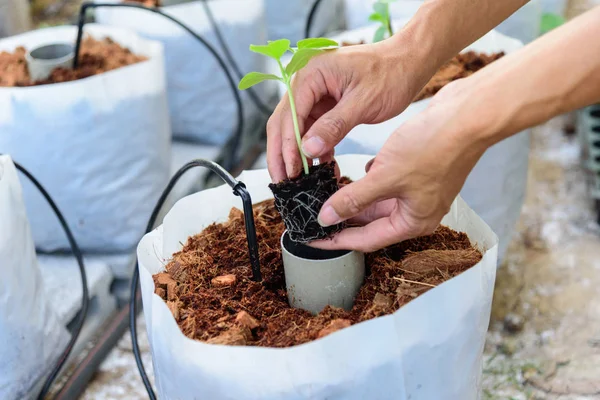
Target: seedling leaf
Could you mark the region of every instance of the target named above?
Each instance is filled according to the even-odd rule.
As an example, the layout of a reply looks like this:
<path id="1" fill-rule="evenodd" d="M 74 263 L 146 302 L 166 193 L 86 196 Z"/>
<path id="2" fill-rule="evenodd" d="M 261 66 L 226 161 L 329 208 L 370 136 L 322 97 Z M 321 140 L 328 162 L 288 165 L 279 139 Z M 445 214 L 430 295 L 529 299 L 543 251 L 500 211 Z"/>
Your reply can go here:
<path id="1" fill-rule="evenodd" d="M 561 16 L 556 14 L 550 13 L 543 13 L 541 23 L 540 30 L 542 35 L 552 30 L 557 28 L 565 23 L 565 19 Z"/>
<path id="2" fill-rule="evenodd" d="M 312 58 L 324 52 L 324 50 L 320 49 L 306 48 L 298 49 L 294 54 L 292 58 L 287 66 L 285 70 L 286 74 L 291 77 L 294 73 L 305 67 Z"/>
<path id="3" fill-rule="evenodd" d="M 369 21 L 375 22 L 386 23 L 388 23 L 387 22 L 383 16 L 377 13 L 374 13 L 369 16 Z"/>
<path id="4" fill-rule="evenodd" d="M 373 4 L 373 8 L 376 14 L 380 15 L 383 19 L 386 23 L 389 17 L 389 6 L 387 2 L 382 2 L 380 1 Z"/>
<path id="5" fill-rule="evenodd" d="M 257 84 L 267 80 L 276 80 L 280 81 L 282 79 L 277 76 L 272 74 L 268 74 L 257 72 L 250 72 L 243 77 L 239 82 L 238 87 L 241 91 L 249 88 Z"/>
<path id="6" fill-rule="evenodd" d="M 250 50 L 256 53 L 262 54 L 272 58 L 278 60 L 290 49 L 290 41 L 286 39 L 281 39 L 274 41 L 269 41 L 267 45 L 250 45 Z"/>
<path id="7" fill-rule="evenodd" d="M 385 26 L 381 26 L 376 30 L 373 41 L 376 42 L 382 41 L 384 38 L 387 31 L 387 29 Z"/>
<path id="8" fill-rule="evenodd" d="M 319 49 L 340 46 L 337 42 L 333 40 L 325 38 L 311 38 L 307 39 L 300 40 L 297 44 L 298 49 L 308 49 L 310 48 L 315 49 Z"/>

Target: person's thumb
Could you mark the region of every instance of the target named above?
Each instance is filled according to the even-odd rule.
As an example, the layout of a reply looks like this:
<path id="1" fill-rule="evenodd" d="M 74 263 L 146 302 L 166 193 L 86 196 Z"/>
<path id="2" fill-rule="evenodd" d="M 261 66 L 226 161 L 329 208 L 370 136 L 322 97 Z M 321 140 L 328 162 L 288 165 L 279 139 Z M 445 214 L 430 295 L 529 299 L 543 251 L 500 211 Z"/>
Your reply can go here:
<path id="1" fill-rule="evenodd" d="M 325 227 L 337 224 L 341 222 L 356 216 L 376 201 L 385 199 L 385 194 L 383 191 L 385 187 L 384 181 L 377 183 L 374 177 L 367 175 L 366 177 L 343 187 L 327 200 L 321 209 L 318 218 L 319 224 Z"/>
<path id="2" fill-rule="evenodd" d="M 342 100 L 332 109 L 316 120 L 312 126 L 304 136 L 302 142 L 302 150 L 309 158 L 317 158 L 332 151 L 335 146 L 359 123 L 357 113 L 353 111 L 350 102 Z"/>

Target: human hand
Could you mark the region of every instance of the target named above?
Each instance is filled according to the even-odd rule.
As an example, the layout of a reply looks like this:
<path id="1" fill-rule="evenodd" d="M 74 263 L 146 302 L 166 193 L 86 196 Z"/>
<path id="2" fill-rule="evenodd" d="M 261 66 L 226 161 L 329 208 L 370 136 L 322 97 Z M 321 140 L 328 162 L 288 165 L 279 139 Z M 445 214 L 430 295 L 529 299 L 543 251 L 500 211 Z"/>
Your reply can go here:
<path id="1" fill-rule="evenodd" d="M 320 213 L 319 222 L 326 227 L 347 220 L 362 226 L 347 228 L 330 239 L 313 242 L 311 246 L 326 249 L 347 249 L 371 252 L 407 239 L 432 233 L 437 227 L 461 189 L 469 173 L 491 143 L 475 133 L 481 130 L 479 115 L 470 112 L 471 104 L 477 104 L 466 79 L 447 86 L 435 96 L 430 105 L 425 111 L 403 125 L 391 135 L 378 154 L 367 166 L 367 176 L 342 188 L 325 203 Z"/>
<path id="2" fill-rule="evenodd" d="M 295 100 L 300 132 L 304 133 L 302 148 L 308 158 L 319 158 L 323 163 L 333 159 L 333 148 L 356 126 L 363 123 L 379 123 L 396 116 L 406 108 L 433 73 L 416 56 L 417 52 L 410 52 L 408 43 L 402 45 L 402 37 L 398 36 L 378 44 L 350 46 L 326 53 L 311 60 L 306 68 L 297 73 L 292 85 Z M 283 97 L 267 124 L 267 159 L 269 171 L 274 182 L 298 176 L 301 171 L 301 160 L 296 141 L 288 96 Z"/>

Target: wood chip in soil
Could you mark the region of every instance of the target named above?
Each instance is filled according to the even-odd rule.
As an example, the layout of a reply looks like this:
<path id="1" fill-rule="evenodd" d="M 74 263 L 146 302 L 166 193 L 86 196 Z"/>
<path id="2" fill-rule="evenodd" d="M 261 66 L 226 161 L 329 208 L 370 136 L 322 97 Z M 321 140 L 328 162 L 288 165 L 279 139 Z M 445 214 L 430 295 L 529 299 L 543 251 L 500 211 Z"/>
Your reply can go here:
<path id="1" fill-rule="evenodd" d="M 232 209 L 227 222 L 211 225 L 199 234 L 189 238 L 182 251 L 175 254 L 163 273 L 155 275 L 156 293 L 165 299 L 183 333 L 190 338 L 220 344 L 277 347 L 287 347 L 309 342 L 354 324 L 391 313 L 425 292 L 475 265 L 481 258 L 481 253 L 472 247 L 466 234 L 441 226 L 431 235 L 409 240 L 374 253 L 366 254 L 367 277 L 350 312 L 328 306 L 317 316 L 288 306 L 280 247 L 280 237 L 284 230 L 283 222 L 271 199 L 254 205 L 254 211 L 263 279 L 262 283 L 253 282 L 248 256 L 243 216 L 239 209 Z"/>

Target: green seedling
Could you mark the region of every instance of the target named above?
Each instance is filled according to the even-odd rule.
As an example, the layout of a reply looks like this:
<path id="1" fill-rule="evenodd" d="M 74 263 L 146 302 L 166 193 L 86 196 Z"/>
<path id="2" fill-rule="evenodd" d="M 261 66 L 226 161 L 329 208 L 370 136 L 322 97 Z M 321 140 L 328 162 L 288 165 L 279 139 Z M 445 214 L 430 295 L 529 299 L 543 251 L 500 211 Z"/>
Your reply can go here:
<path id="1" fill-rule="evenodd" d="M 374 12 L 369 16 L 369 20 L 374 22 L 378 22 L 382 25 L 376 30 L 373 40 L 373 42 L 378 42 L 383 40 L 384 38 L 393 36 L 393 32 L 390 13 L 389 4 L 397 0 L 378 0 L 373 4 L 373 8 Z"/>
<path id="2" fill-rule="evenodd" d="M 565 19 L 561 15 L 550 13 L 543 13 L 540 26 L 540 33 L 543 34 L 547 33 L 552 30 L 557 28 L 565 23 Z"/>
<path id="3" fill-rule="evenodd" d="M 267 45 L 250 45 L 250 51 L 267 56 L 277 61 L 280 70 L 281 76 L 256 72 L 251 72 L 245 75 L 239 83 L 238 88 L 244 90 L 264 81 L 269 80 L 280 81 L 286 86 L 290 104 L 295 134 L 299 152 L 301 157 L 305 174 L 309 174 L 309 168 L 307 159 L 301 148 L 302 143 L 295 103 L 291 85 L 291 81 L 294 74 L 306 66 L 312 58 L 329 50 L 339 47 L 338 42 L 325 38 L 310 38 L 299 41 L 296 48 L 290 47 L 290 41 L 286 39 L 282 39 L 273 41 L 269 41 Z M 288 52 L 294 53 L 289 63 L 284 67 L 282 63 L 281 58 Z"/>

